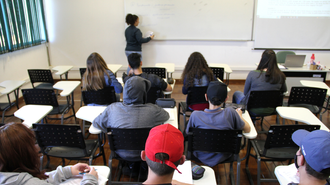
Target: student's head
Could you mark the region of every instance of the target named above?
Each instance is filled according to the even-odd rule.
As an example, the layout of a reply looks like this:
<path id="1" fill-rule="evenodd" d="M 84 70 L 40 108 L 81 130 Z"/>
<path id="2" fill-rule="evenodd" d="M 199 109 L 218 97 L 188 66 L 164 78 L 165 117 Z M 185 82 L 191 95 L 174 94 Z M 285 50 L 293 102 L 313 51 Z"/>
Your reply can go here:
<path id="1" fill-rule="evenodd" d="M 273 50 L 268 49 L 266 50 L 262 53 L 261 59 L 257 68 L 257 70 L 262 70 L 268 68 L 274 68 L 272 67 L 277 66 L 276 54 L 275 53 Z"/>
<path id="2" fill-rule="evenodd" d="M 129 25 L 135 25 L 135 24 L 138 20 L 139 19 L 137 15 L 131 14 L 127 14 L 126 17 L 126 23 Z"/>
<path id="3" fill-rule="evenodd" d="M 295 162 L 298 168 L 305 166 L 306 173 L 322 181 L 330 177 L 330 173 L 330 133 L 326 131 L 322 130 L 316 130 L 311 132 L 304 130 L 296 130 L 292 135 L 292 139 L 300 148 L 297 154 Z"/>
<path id="4" fill-rule="evenodd" d="M 219 106 L 224 102 L 226 101 L 227 97 L 227 85 L 218 81 L 211 81 L 208 86 L 208 87 L 206 95 L 208 100 L 212 105 Z"/>
<path id="5" fill-rule="evenodd" d="M 284 82 L 286 78 L 283 72 L 281 72 L 279 68 L 277 63 L 275 51 L 268 49 L 263 52 L 263 53 L 257 69 L 258 70 L 261 72 L 266 69 L 267 69 L 266 74 L 266 78 L 267 76 L 266 82 L 268 82 L 272 84 L 283 83 L 285 83 Z"/>
<path id="6" fill-rule="evenodd" d="M 185 87 L 190 87 L 194 86 L 194 78 L 201 79 L 203 75 L 206 75 L 209 81 L 213 81 L 214 80 L 214 76 L 212 71 L 209 67 L 204 57 L 201 53 L 197 52 L 193 52 L 189 57 L 182 74 L 181 76 L 182 80 L 184 80 L 186 81 L 185 85 L 187 86 Z"/>
<path id="7" fill-rule="evenodd" d="M 35 141 L 34 133 L 24 125 L 20 123 L 8 123 L 1 127 L 0 128 L 0 172 L 26 172 L 37 178 L 44 179 L 48 177 L 44 173 L 39 170 L 40 163 L 38 153 L 39 152 L 38 147 L 35 146 Z"/>
<path id="8" fill-rule="evenodd" d="M 184 138 L 182 133 L 176 128 L 169 124 L 162 124 L 164 125 L 157 126 L 151 129 L 145 146 L 145 150 L 141 152 L 141 158 L 146 161 L 149 167 L 153 172 L 159 176 L 162 176 L 172 174 L 179 164 L 183 164 L 185 157 L 183 154 L 184 148 Z"/>
<path id="9" fill-rule="evenodd" d="M 128 58 L 128 62 L 131 68 L 133 69 L 137 69 L 142 65 L 141 60 L 141 55 L 137 53 L 133 53 L 131 54 L 126 58 Z"/>
<path id="10" fill-rule="evenodd" d="M 104 74 L 108 75 L 109 74 L 105 71 L 108 70 L 109 70 L 106 63 L 102 57 L 101 55 L 96 52 L 92 52 L 87 59 L 87 66 L 86 71 L 83 77 L 83 90 L 96 90 L 103 89 L 105 85 L 105 81 Z"/>
<path id="11" fill-rule="evenodd" d="M 147 93 L 149 90 L 151 86 L 151 82 L 139 76 L 131 76 L 125 83 L 123 93 L 123 101 L 126 105 L 135 104 L 145 104 L 147 100 Z"/>

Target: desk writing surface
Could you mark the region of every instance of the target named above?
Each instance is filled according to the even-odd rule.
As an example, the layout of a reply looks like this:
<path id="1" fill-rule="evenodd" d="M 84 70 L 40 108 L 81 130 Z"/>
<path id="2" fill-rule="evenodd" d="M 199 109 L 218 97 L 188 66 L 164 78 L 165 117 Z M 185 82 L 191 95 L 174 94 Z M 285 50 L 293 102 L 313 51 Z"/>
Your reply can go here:
<path id="1" fill-rule="evenodd" d="M 61 90 L 63 91 L 59 94 L 62 96 L 68 96 L 79 86 L 81 82 L 79 81 L 60 81 L 55 84 L 54 84 L 53 88 L 56 89 Z"/>
<path id="2" fill-rule="evenodd" d="M 8 94 L 12 92 L 23 85 L 25 82 L 26 81 L 16 80 L 7 80 L 0 83 L 1 90 L 0 88 L 0 96 L 3 95 Z"/>
<path id="3" fill-rule="evenodd" d="M 299 176 L 297 176 L 297 168 L 296 168 L 294 163 L 293 163 L 289 165 L 281 165 L 276 167 L 274 172 L 280 184 L 281 185 L 286 185 L 292 182 L 297 183 L 299 183 Z"/>
<path id="4" fill-rule="evenodd" d="M 320 130 L 324 130 L 329 131 L 329 129 L 312 113 L 309 109 L 301 107 L 285 107 L 279 106 L 281 107 L 277 107 L 276 110 L 281 117 L 283 118 L 292 120 L 297 121 L 311 125 L 321 125 Z"/>
<path id="5" fill-rule="evenodd" d="M 64 74 L 73 68 L 73 66 L 56 66 L 51 69 L 57 71 L 55 74 L 56 75 L 60 75 L 60 76 Z"/>
<path id="6" fill-rule="evenodd" d="M 250 132 L 248 133 L 244 133 L 243 131 L 243 134 L 246 138 L 251 139 L 255 139 L 257 136 L 257 132 L 254 125 L 248 112 L 249 111 L 245 111 L 242 115 L 242 116 L 244 119 L 245 120 L 249 123 L 250 128 Z"/>
<path id="7" fill-rule="evenodd" d="M 176 81 L 177 80 L 173 79 L 173 84 L 168 84 L 172 87 L 172 91 L 163 91 L 163 94 L 168 95 L 168 94 L 172 94 L 172 92 L 173 92 Z M 167 79 L 164 79 L 165 82 L 167 82 Z"/>
<path id="8" fill-rule="evenodd" d="M 22 123 L 29 128 L 32 128 L 32 124 L 35 123 L 37 123 L 46 116 L 47 116 L 47 114 L 53 110 L 53 107 L 49 105 L 25 105 L 18 110 L 14 112 L 15 117 L 17 117 L 25 121 Z"/>
<path id="9" fill-rule="evenodd" d="M 108 68 L 114 73 L 115 73 L 123 66 L 120 64 L 107 64 Z"/>

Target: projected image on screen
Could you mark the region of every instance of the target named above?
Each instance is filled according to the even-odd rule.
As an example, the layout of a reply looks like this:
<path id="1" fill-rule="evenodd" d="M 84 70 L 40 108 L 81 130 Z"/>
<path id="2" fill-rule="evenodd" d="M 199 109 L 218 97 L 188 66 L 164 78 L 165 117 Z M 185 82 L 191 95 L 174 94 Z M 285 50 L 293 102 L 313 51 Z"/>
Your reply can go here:
<path id="1" fill-rule="evenodd" d="M 256 10 L 254 32 L 255 48 L 304 49 L 330 49 L 330 0 L 258 0 L 256 4 Z"/>

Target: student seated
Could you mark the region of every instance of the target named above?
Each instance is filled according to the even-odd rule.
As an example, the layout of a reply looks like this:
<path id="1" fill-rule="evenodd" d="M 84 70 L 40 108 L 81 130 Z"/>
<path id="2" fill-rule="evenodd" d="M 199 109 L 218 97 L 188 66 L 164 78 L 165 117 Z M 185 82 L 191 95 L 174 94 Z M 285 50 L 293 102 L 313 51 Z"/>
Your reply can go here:
<path id="1" fill-rule="evenodd" d="M 198 52 L 193 52 L 189 57 L 182 74 L 181 78 L 183 81 L 182 93 L 186 95 L 188 92 L 189 87 L 202 86 L 208 86 L 208 84 L 212 81 L 216 80 L 216 79 L 211 69 L 208 65 L 207 62 L 202 54 Z"/>
<path id="2" fill-rule="evenodd" d="M 234 110 L 232 107 L 222 109 L 221 104 L 225 102 L 228 98 L 227 93 L 227 87 L 225 84 L 218 81 L 213 81 L 209 83 L 209 85 L 205 97 L 209 104 L 209 109 L 205 109 L 204 111 L 194 111 L 191 115 L 186 129 L 186 133 L 188 133 L 190 127 L 206 129 L 228 130 L 241 129 L 246 133 L 250 132 L 250 128 L 249 124 L 242 116 L 242 111 L 239 109 Z M 225 153 L 211 153 L 198 151 L 194 151 L 193 155 L 197 157 L 200 161 L 209 166 L 212 167 L 232 156 L 231 154 Z"/>
<path id="3" fill-rule="evenodd" d="M 148 168 L 148 175 L 147 180 L 142 184 L 154 184 L 171 185 L 173 175 L 175 169 L 180 173 L 177 167 L 179 164 L 183 164 L 185 160 L 185 156 L 183 155 L 184 147 L 184 138 L 181 132 L 170 124 L 165 124 L 152 128 L 147 139 L 145 147 L 145 150 L 141 152 L 141 156 L 142 160 L 146 161 Z"/>
<path id="4" fill-rule="evenodd" d="M 295 159 L 295 165 L 298 170 L 299 178 L 299 185 L 330 185 L 329 176 L 330 178 L 330 133 L 326 131 L 322 130 L 316 130 L 311 132 L 304 130 L 296 130 L 292 135 L 292 140 L 300 147 L 296 154 Z M 289 183 L 289 185 L 294 185 L 297 183 Z"/>
<path id="5" fill-rule="evenodd" d="M 97 185 L 98 183 L 97 179 L 98 177 L 97 173 L 93 167 L 89 167 L 87 164 L 79 163 L 70 167 L 66 167 L 58 166 L 56 170 L 48 175 L 45 175 L 45 171 L 40 171 L 39 148 L 36 144 L 36 140 L 33 132 L 21 123 L 8 123 L 1 127 L 0 128 L 0 184 L 17 184 L 32 185 L 55 184 L 59 184 L 75 175 L 78 175 L 80 172 L 91 171 L 83 175 L 83 178 L 80 184 L 93 184 Z"/>
<path id="6" fill-rule="evenodd" d="M 117 101 L 121 100 L 120 99 L 120 93 L 122 93 L 123 89 L 122 85 L 119 83 L 114 74 L 107 66 L 107 65 L 101 55 L 95 52 L 94 51 L 87 59 L 87 67 L 82 80 L 82 91 L 89 91 L 93 90 L 95 91 L 100 90 L 106 87 L 113 86 L 115 90 L 116 94 Z M 95 104 L 89 104 L 89 106 L 92 105 L 97 105 Z"/>
<path id="7" fill-rule="evenodd" d="M 285 74 L 278 68 L 275 51 L 267 49 L 263 53 L 257 69 L 253 71 L 250 71 L 246 79 L 244 89 L 244 93 L 240 91 L 236 91 L 233 95 L 232 103 L 247 105 L 249 97 L 250 91 L 258 91 L 277 90 L 285 92 L 287 91 L 287 87 L 285 82 L 286 78 Z"/>
<path id="8" fill-rule="evenodd" d="M 143 72 L 142 70 L 142 66 L 141 55 L 137 53 L 133 53 L 128 56 L 129 67 L 131 68 L 131 69 L 128 75 L 123 74 L 123 81 L 125 84 L 127 80 L 133 76 L 139 76 L 150 81 L 151 83 L 151 87 L 157 87 L 163 91 L 172 91 L 172 87 L 160 77 L 154 74 L 148 74 Z M 164 97 L 164 95 L 161 91 L 161 97 Z"/>
<path id="9" fill-rule="evenodd" d="M 127 80 L 124 87 L 123 98 L 123 102 L 116 102 L 109 105 L 100 115 L 95 118 L 93 122 L 93 126 L 101 130 L 106 133 L 108 127 L 115 128 L 151 128 L 158 125 L 162 124 L 169 119 L 169 114 L 162 108 L 157 105 L 149 103 L 146 103 L 147 93 L 151 86 L 150 81 L 147 80 L 138 76 L 133 76 Z M 132 160 L 130 159 L 139 160 L 140 158 L 140 152 L 129 151 L 123 150 L 118 150 L 117 153 L 119 156 L 125 160 Z"/>

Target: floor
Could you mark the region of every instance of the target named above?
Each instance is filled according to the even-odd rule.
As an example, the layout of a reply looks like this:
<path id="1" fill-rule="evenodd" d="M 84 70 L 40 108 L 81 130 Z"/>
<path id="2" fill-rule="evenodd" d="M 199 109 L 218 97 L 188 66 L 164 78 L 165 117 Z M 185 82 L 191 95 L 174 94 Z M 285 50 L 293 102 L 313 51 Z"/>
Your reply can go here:
<path id="1" fill-rule="evenodd" d="M 229 163 L 224 165 L 219 165 L 213 168 L 216 174 L 216 175 L 220 174 L 220 179 L 216 179 L 218 184 L 230 184 L 229 173 Z M 288 162 L 269 162 L 261 164 L 262 177 L 270 177 L 273 173 L 275 166 L 283 164 L 287 164 Z M 176 100 L 177 104 L 182 101 L 185 101 L 186 96 L 181 93 L 182 84 L 177 83 L 174 89 L 172 94 L 172 98 Z M 231 88 L 229 95 L 229 101 L 231 101 L 232 96 L 233 92 L 238 90 L 243 91 L 244 87 L 244 81 L 230 81 L 229 87 Z M 249 168 L 254 182 L 256 185 L 257 167 L 257 163 L 254 158 L 250 158 L 249 163 Z M 249 184 L 247 176 L 245 172 L 245 162 L 247 161 L 242 161 L 241 168 L 240 178 L 241 184 Z M 81 97 L 80 88 L 77 88 L 74 93 L 74 98 L 75 104 L 74 106 L 76 111 L 79 110 Z M 49 171 L 54 170 L 57 166 L 62 164 L 61 159 L 51 158 L 50 167 L 45 170 Z M 275 116 L 265 117 L 264 123 L 264 127 L 267 131 L 270 125 L 275 124 Z M 82 125 L 82 120 L 72 118 L 65 120 L 65 124 L 78 124 Z M 323 122 L 329 129 L 330 127 L 329 112 L 326 112 L 323 116 Z M 11 117 L 5 117 L 5 123 L 14 122 L 20 122 L 19 118 Z M 105 147 L 105 151 L 107 160 L 111 152 L 109 146 L 106 142 Z M 93 161 L 93 165 L 103 165 L 103 161 L 101 157 Z M 240 158 L 244 157 L 246 153 L 246 147 L 240 151 Z M 49 119 L 48 123 L 53 124 L 60 124 L 60 121 L 50 120 Z M 66 160 L 66 165 L 73 164 L 77 163 L 77 161 L 70 161 Z M 265 183 L 260 183 L 263 184 L 271 185 L 279 184 L 276 182 L 269 182 Z M 59 97 L 58 101 L 61 103 L 65 103 L 66 99 Z M 7 114 L 11 114 L 17 110 L 14 106 Z M 90 135 L 88 139 L 95 139 L 98 137 L 95 135 Z M 23 99 L 20 99 L 19 104 L 20 107 L 24 105 Z M 260 125 L 257 121 L 256 126 L 257 131 L 260 130 Z M 114 161 L 112 168 L 116 168 L 118 163 Z M 263 139 L 265 136 L 258 135 L 257 139 Z M 181 128 L 183 128 L 183 121 L 181 117 Z M 286 124 L 293 124 L 293 122 L 287 121 Z M 234 171 L 236 171 L 236 163 L 234 163 Z M 46 164 L 46 156 L 44 159 L 44 164 Z M 72 114 L 71 110 L 67 115 Z M 127 177 L 124 177 L 124 180 L 127 180 Z M 254 153 L 254 151 L 251 152 Z"/>

